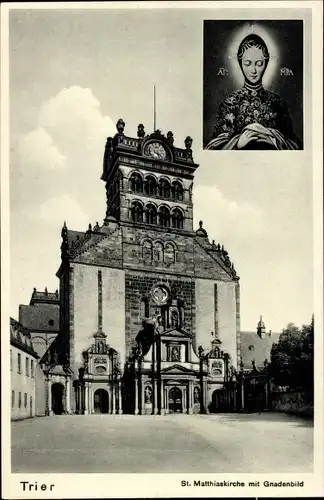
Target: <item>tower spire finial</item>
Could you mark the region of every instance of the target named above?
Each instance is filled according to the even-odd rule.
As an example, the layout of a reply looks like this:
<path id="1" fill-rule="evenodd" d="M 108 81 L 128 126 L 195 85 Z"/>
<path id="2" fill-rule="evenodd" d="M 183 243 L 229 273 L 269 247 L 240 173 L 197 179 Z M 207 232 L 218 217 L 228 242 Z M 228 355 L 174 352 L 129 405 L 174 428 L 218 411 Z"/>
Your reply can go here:
<path id="1" fill-rule="evenodd" d="M 153 132 L 156 131 L 156 87 L 154 84 L 153 89 Z"/>

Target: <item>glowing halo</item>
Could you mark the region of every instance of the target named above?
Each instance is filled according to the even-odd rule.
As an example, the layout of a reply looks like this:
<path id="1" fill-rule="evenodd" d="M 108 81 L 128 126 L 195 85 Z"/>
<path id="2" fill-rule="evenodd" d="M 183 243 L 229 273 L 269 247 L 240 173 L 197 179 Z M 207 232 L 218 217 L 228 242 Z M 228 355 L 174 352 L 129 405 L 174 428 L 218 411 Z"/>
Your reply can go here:
<path id="1" fill-rule="evenodd" d="M 259 35 L 263 39 L 267 46 L 270 55 L 269 62 L 263 77 L 263 83 L 265 88 L 271 86 L 273 79 L 278 72 L 278 68 L 280 60 L 280 48 L 270 33 L 268 29 L 256 22 L 248 22 L 233 32 L 232 37 L 227 49 L 227 57 L 229 64 L 230 73 L 234 81 L 238 88 L 242 87 L 244 83 L 244 78 L 237 59 L 237 54 L 240 43 L 246 36 L 252 33 Z"/>

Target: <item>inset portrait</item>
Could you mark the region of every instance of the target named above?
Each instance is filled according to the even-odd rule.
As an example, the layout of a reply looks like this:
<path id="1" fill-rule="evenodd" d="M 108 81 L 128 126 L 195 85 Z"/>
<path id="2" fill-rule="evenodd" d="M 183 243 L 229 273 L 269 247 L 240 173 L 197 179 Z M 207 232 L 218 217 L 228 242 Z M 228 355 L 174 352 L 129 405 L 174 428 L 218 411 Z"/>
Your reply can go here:
<path id="1" fill-rule="evenodd" d="M 204 21 L 204 92 L 203 115 L 203 148 L 210 150 L 298 150 L 303 149 L 303 21 L 296 20 L 272 21 L 213 21 Z"/>

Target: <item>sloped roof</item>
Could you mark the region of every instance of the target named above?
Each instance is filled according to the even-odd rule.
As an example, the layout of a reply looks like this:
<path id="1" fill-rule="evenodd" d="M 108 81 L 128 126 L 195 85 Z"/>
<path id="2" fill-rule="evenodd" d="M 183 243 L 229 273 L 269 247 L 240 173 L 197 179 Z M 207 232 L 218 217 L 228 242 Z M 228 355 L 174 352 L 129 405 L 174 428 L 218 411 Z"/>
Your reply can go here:
<path id="1" fill-rule="evenodd" d="M 252 362 L 255 361 L 255 366 L 260 368 L 264 366 L 264 361 L 267 359 L 270 363 L 270 357 L 271 349 L 273 344 L 278 341 L 280 334 L 276 332 L 266 333 L 264 337 L 260 338 L 256 331 L 241 331 L 241 354 L 244 364 L 244 368 L 248 369 L 252 369 Z"/>
<path id="2" fill-rule="evenodd" d="M 31 337 L 29 330 L 20 323 L 14 319 L 10 317 L 10 342 L 11 344 L 36 358 L 39 357 L 33 347 Z"/>
<path id="3" fill-rule="evenodd" d="M 32 305 L 19 305 L 19 321 L 27 328 L 32 331 L 55 332 L 59 332 L 59 326 L 60 308 L 59 304 L 54 302 L 55 303 L 39 303 Z"/>

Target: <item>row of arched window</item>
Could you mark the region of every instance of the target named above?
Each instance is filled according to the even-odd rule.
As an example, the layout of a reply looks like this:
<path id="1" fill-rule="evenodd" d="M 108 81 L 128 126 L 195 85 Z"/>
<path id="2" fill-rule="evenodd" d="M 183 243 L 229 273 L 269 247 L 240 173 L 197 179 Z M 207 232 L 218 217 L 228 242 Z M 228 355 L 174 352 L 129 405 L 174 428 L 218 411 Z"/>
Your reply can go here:
<path id="1" fill-rule="evenodd" d="M 179 208 L 175 208 L 170 211 L 167 207 L 163 206 L 158 209 L 152 204 L 148 203 L 145 207 L 138 201 L 134 201 L 131 206 L 130 213 L 131 219 L 133 222 L 144 223 L 154 225 L 159 225 L 163 227 L 170 227 L 178 229 L 183 229 L 183 225 L 184 217 L 182 212 Z"/>
<path id="2" fill-rule="evenodd" d="M 154 242 L 154 243 L 149 240 L 144 240 L 142 244 L 142 258 L 146 261 L 153 261 L 151 260 L 162 262 L 171 263 L 175 263 L 175 253 L 176 249 L 174 244 L 170 242 L 163 243 L 159 241 Z"/>
<path id="3" fill-rule="evenodd" d="M 158 181 L 152 176 L 148 175 L 143 179 L 139 173 L 133 173 L 130 178 L 130 188 L 133 192 L 137 193 L 141 193 L 145 194 L 149 196 L 158 196 L 169 199 L 174 199 L 182 202 L 184 196 L 184 192 L 182 184 L 178 180 L 170 183 L 167 179 L 163 178 Z"/>

